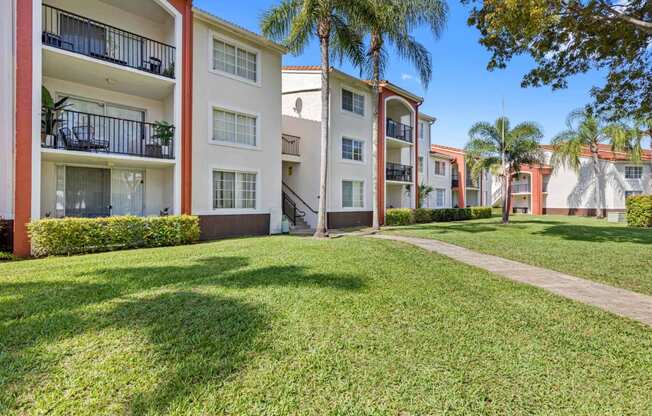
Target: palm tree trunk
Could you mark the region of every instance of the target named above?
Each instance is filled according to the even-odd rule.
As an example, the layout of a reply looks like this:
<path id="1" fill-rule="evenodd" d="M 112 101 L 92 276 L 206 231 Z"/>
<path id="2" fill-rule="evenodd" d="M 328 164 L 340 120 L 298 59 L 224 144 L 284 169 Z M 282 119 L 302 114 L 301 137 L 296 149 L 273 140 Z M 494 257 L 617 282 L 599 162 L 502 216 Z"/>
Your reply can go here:
<path id="1" fill-rule="evenodd" d="M 378 182 L 379 171 L 378 160 L 379 128 L 379 99 L 380 93 L 379 89 L 380 79 L 380 61 L 379 40 L 377 35 L 373 35 L 371 43 L 373 72 L 372 81 L 372 118 L 373 116 L 372 125 L 372 208 L 373 212 L 372 219 L 372 226 L 374 230 L 378 230 L 379 226 Z"/>
<path id="2" fill-rule="evenodd" d="M 603 219 L 604 215 L 602 206 L 602 192 L 603 192 L 600 175 L 600 170 L 598 152 L 598 148 L 596 144 L 591 144 L 590 148 L 592 157 L 592 162 L 595 179 L 595 193 L 596 215 L 596 219 Z"/>
<path id="3" fill-rule="evenodd" d="M 328 138 L 329 140 L 329 104 L 330 100 L 329 93 L 330 66 L 329 59 L 329 36 L 323 34 L 325 23 L 322 23 L 320 29 L 321 70 L 321 104 L 322 108 L 321 115 L 321 149 L 320 172 L 319 204 L 318 209 L 318 220 L 314 238 L 323 238 L 327 237 L 327 225 L 326 212 L 327 206 L 326 202 L 327 186 Z"/>

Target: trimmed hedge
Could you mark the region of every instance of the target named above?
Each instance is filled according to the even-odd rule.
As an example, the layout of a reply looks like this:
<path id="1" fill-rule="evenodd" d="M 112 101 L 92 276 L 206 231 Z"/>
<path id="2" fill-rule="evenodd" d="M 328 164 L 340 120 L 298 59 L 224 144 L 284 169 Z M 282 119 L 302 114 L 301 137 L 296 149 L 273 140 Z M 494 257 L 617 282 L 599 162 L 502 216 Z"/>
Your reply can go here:
<path id="1" fill-rule="evenodd" d="M 34 256 L 66 255 L 87 253 L 145 247 L 156 247 L 189 244 L 199 239 L 199 219 L 195 216 L 182 215 L 178 216 L 150 217 L 122 216 L 103 218 L 79 218 L 45 219 L 32 222 L 27 226 L 32 244 Z"/>
<path id="2" fill-rule="evenodd" d="M 414 213 L 412 209 L 406 208 L 400 209 L 388 209 L 385 216 L 385 221 L 386 225 L 392 226 L 396 226 L 409 225 L 414 223 Z"/>
<path id="3" fill-rule="evenodd" d="M 626 216 L 628 225 L 632 227 L 652 227 L 652 195 L 634 195 L 627 198 L 626 205 Z"/>
<path id="4" fill-rule="evenodd" d="M 391 226 L 395 226 L 408 225 L 416 223 L 443 222 L 460 221 L 473 219 L 490 218 L 492 215 L 492 207 L 471 207 L 469 208 L 459 208 L 431 209 L 421 208 L 413 210 L 411 209 L 388 209 L 386 215 L 386 225 Z"/>

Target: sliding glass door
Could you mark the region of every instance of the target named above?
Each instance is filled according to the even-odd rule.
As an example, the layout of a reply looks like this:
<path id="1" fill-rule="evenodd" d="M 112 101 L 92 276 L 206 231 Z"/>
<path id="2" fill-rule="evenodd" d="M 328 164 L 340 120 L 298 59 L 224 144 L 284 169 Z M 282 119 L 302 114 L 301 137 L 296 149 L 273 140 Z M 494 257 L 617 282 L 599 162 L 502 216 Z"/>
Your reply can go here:
<path id="1" fill-rule="evenodd" d="M 144 171 L 124 169 L 113 169 L 111 173 L 111 191 L 112 215 L 131 215 L 142 216 L 144 213 Z"/>

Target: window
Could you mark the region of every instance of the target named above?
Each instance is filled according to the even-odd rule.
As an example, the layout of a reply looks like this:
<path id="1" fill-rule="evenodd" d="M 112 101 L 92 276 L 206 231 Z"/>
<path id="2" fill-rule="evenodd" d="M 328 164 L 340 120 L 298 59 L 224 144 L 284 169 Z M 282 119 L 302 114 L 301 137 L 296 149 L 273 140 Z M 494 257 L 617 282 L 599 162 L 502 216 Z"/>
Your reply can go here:
<path id="1" fill-rule="evenodd" d="M 246 79 L 256 83 L 258 79 L 257 74 L 257 54 L 233 45 L 219 39 L 213 39 L 213 69 L 219 71 Z"/>
<path id="2" fill-rule="evenodd" d="M 250 146 L 256 146 L 256 130 L 257 118 L 253 116 L 237 113 L 219 109 L 213 109 L 213 140 L 216 141 L 240 144 Z"/>
<path id="3" fill-rule="evenodd" d="M 342 138 L 342 159 L 356 161 L 363 161 L 363 148 L 364 142 L 359 140 L 352 139 L 346 138 Z"/>
<path id="4" fill-rule="evenodd" d="M 256 191 L 257 175 L 253 173 L 222 171 L 213 171 L 213 209 L 256 209 Z"/>
<path id="5" fill-rule="evenodd" d="M 419 127 L 418 131 L 419 139 L 422 140 L 424 139 L 425 135 L 426 123 L 422 122 L 419 122 Z"/>
<path id="6" fill-rule="evenodd" d="M 436 199 L 435 203 L 437 208 L 441 208 L 445 207 L 446 200 L 445 195 L 446 195 L 446 191 L 445 189 L 437 188 L 435 191 L 435 199 Z"/>
<path id="7" fill-rule="evenodd" d="M 363 203 L 364 196 L 363 191 L 363 181 L 352 181 L 346 180 L 342 182 L 342 208 L 363 208 L 364 204 Z"/>
<path id="8" fill-rule="evenodd" d="M 640 179 L 642 178 L 643 168 L 642 166 L 626 166 L 625 169 L 625 178 L 628 179 Z"/>
<path id="9" fill-rule="evenodd" d="M 445 176 L 446 174 L 446 167 L 445 162 L 441 161 L 435 161 L 435 175 L 440 176 Z"/>
<path id="10" fill-rule="evenodd" d="M 418 172 L 421 174 L 423 174 L 424 168 L 424 157 L 420 156 L 418 158 Z"/>
<path id="11" fill-rule="evenodd" d="M 364 116 L 365 99 L 364 95 L 359 94 L 352 92 L 348 90 L 342 89 L 342 109 L 346 111 L 352 112 L 361 116 Z"/>

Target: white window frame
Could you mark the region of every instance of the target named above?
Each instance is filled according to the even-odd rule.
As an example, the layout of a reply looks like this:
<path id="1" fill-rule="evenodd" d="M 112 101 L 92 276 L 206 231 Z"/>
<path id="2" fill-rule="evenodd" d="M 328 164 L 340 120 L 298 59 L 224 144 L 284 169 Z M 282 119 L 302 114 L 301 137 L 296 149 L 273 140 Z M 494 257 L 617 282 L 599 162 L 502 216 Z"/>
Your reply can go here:
<path id="1" fill-rule="evenodd" d="M 340 90 L 340 111 L 345 114 L 351 115 L 360 118 L 366 118 L 367 114 L 367 95 L 363 92 L 357 89 L 344 86 L 342 86 Z M 344 102 L 343 99 L 344 91 L 352 92 L 353 96 L 353 102 L 355 105 L 355 95 L 363 97 L 363 115 L 353 111 L 348 110 L 343 107 Z"/>
<path id="2" fill-rule="evenodd" d="M 436 188 L 435 191 L 435 207 L 438 208 L 446 208 L 446 202 L 447 204 L 446 197 L 446 189 L 444 188 Z M 440 190 L 443 195 L 443 202 L 440 206 L 438 203 L 438 193 L 440 192 Z"/>
<path id="3" fill-rule="evenodd" d="M 424 141 L 425 139 L 425 129 L 426 123 L 422 121 L 419 121 L 418 127 L 419 131 L 418 132 L 419 140 Z"/>
<path id="4" fill-rule="evenodd" d="M 446 175 L 447 170 L 446 167 L 446 162 L 439 160 L 435 160 L 434 163 L 434 169 L 433 171 L 435 176 L 441 177 L 445 177 Z M 440 162 L 443 166 L 443 174 L 438 173 L 437 170 L 437 164 L 439 164 Z"/>
<path id="5" fill-rule="evenodd" d="M 638 180 L 642 179 L 643 175 L 643 166 L 638 166 L 628 165 L 624 167 L 624 175 L 625 179 L 630 180 Z M 636 177 L 628 177 L 627 174 L 628 169 L 635 169 L 639 171 L 640 171 L 640 176 Z"/>
<path id="6" fill-rule="evenodd" d="M 246 110 L 219 104 L 216 103 L 209 106 L 208 117 L 208 143 L 214 145 L 238 148 L 252 150 L 262 150 L 261 135 L 261 117 L 260 113 L 248 111 Z M 256 134 L 255 139 L 256 143 L 255 146 L 226 141 L 221 141 L 214 139 L 213 135 L 214 129 L 214 110 L 219 110 L 239 114 L 244 116 L 253 117 L 256 119 Z"/>
<path id="7" fill-rule="evenodd" d="M 425 157 L 423 156 L 418 156 L 418 173 L 422 175 L 424 173 L 425 165 Z"/>
<path id="8" fill-rule="evenodd" d="M 340 182 L 340 206 L 343 211 L 358 211 L 365 210 L 367 205 L 365 200 L 366 180 L 359 178 L 342 178 Z M 362 207 L 344 207 L 344 194 L 343 183 L 345 182 L 358 182 L 362 183 Z"/>
<path id="9" fill-rule="evenodd" d="M 248 169 L 220 166 L 211 166 L 208 172 L 209 173 L 208 188 L 208 205 L 209 209 L 208 214 L 223 214 L 227 215 L 240 214 L 265 213 L 265 211 L 261 209 L 262 193 L 261 180 L 261 171 L 258 169 Z M 214 191 L 215 193 L 213 174 L 216 171 L 249 174 L 256 174 L 256 195 L 255 204 L 256 208 L 214 208 Z"/>
<path id="10" fill-rule="evenodd" d="M 262 87 L 262 66 L 261 51 L 244 43 L 210 30 L 209 35 L 208 49 L 209 47 L 209 72 L 239 81 L 253 86 Z M 214 41 L 217 40 L 227 43 L 236 48 L 236 65 L 237 63 L 237 49 L 240 49 L 256 55 L 256 80 L 255 82 L 247 78 L 237 75 L 237 66 L 236 69 L 236 74 L 233 74 L 214 68 Z"/>
<path id="11" fill-rule="evenodd" d="M 366 141 L 348 136 L 341 136 L 340 145 L 340 157 L 341 161 L 345 163 L 360 164 L 366 164 L 367 157 L 366 154 L 367 150 Z M 362 146 L 362 160 L 349 159 L 343 158 L 343 142 L 346 138 L 346 140 L 351 140 L 354 142 L 360 142 Z"/>

